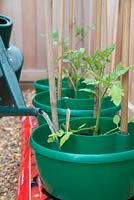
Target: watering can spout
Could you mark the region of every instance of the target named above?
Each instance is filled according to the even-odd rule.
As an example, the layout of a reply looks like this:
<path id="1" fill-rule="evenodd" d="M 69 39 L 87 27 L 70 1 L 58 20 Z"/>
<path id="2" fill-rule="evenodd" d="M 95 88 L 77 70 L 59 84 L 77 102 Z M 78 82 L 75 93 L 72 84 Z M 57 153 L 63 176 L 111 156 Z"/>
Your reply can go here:
<path id="1" fill-rule="evenodd" d="M 9 57 L 8 57 L 6 49 L 6 45 L 8 46 L 6 42 L 6 37 L 4 40 L 3 37 L 3 32 L 0 31 L 0 69 L 2 73 L 2 78 L 7 87 L 8 91 L 9 98 L 11 97 L 14 106 L 1 105 L 1 101 L 0 104 L 0 116 L 19 116 L 32 115 L 36 116 L 40 114 L 40 109 L 36 108 L 27 108 L 25 102 L 20 88 L 14 70 L 13 72 L 13 67 L 9 61 Z M 0 92 L 0 96 L 1 98 L 1 94 Z"/>

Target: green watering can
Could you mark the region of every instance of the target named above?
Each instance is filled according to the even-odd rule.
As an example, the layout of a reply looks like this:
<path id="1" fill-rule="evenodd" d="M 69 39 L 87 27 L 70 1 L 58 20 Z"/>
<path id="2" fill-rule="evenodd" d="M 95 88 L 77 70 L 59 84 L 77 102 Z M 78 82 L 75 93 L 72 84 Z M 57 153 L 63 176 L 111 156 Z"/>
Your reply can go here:
<path id="1" fill-rule="evenodd" d="M 0 117 L 5 116 L 27 116 L 25 115 L 33 116 L 31 115 L 36 116 L 40 114 L 40 109 L 38 108 L 26 108 L 26 106 L 18 81 L 20 77 L 21 70 L 23 62 L 23 58 L 22 54 L 18 48 L 13 45 L 9 45 L 9 42 L 11 33 L 12 25 L 12 21 L 9 17 L 5 16 L 0 16 Z"/>

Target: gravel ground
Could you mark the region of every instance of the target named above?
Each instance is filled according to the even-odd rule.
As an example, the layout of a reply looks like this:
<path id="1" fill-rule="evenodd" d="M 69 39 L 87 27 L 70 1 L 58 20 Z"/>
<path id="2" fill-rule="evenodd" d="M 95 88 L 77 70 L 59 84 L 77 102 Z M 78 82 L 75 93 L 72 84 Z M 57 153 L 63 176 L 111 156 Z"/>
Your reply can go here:
<path id="1" fill-rule="evenodd" d="M 18 181 L 18 173 L 20 162 L 20 150 L 21 140 L 20 136 L 21 122 L 19 117 L 3 117 L 1 118 L 0 119 L 0 200 L 15 200 L 16 192 Z M 34 91 L 32 90 L 28 90 L 24 92 L 23 92 L 27 105 L 31 105 L 31 101 L 34 95 Z"/>

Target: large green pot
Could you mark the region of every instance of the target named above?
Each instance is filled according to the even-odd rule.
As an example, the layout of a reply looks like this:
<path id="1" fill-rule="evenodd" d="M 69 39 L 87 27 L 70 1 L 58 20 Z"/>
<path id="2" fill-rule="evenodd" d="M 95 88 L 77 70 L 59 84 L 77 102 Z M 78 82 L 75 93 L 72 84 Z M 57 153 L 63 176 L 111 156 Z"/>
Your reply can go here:
<path id="1" fill-rule="evenodd" d="M 47 138 L 50 133 L 49 127 L 45 124 L 40 126 L 33 131 L 30 138 L 30 144 L 34 151 L 37 164 L 41 178 L 45 187 L 47 191 L 56 197 L 62 200 L 82 200 L 86 199 L 97 200 L 103 199 L 104 200 L 126 200 L 134 196 L 134 135 L 134 123 L 129 128 L 129 135 L 121 135 L 117 132 L 110 135 L 100 136 L 83 136 L 81 135 L 77 136 L 73 135 L 70 139 L 65 145 L 60 152 L 52 149 L 52 144 L 47 143 Z M 102 118 L 100 124 L 101 133 L 110 130 L 115 127 L 114 126 L 110 118 Z M 71 120 L 71 127 L 74 128 L 84 122 L 90 125 L 94 124 L 94 119 L 80 118 Z"/>
<path id="2" fill-rule="evenodd" d="M 66 109 L 69 108 L 71 109 L 71 117 L 88 116 L 93 116 L 93 112 L 94 112 L 93 108 L 94 104 L 94 99 L 89 97 L 87 92 L 80 91 L 78 94 L 78 99 L 73 98 L 74 96 L 74 91 L 70 89 L 63 89 L 62 92 L 62 98 L 57 101 L 58 113 L 59 120 L 65 118 L 66 114 Z M 36 94 L 33 100 L 33 103 L 35 107 L 41 108 L 46 112 L 47 112 L 50 118 L 51 118 L 51 110 L 49 93 L 48 91 L 46 92 L 44 92 Z M 120 106 L 115 106 L 112 102 L 109 97 L 105 97 L 102 105 L 101 116 L 113 116 L 120 110 Z M 39 124 L 45 123 L 42 117 L 40 115 L 38 118 Z M 69 97 L 70 98 L 65 98 L 65 97 Z"/>

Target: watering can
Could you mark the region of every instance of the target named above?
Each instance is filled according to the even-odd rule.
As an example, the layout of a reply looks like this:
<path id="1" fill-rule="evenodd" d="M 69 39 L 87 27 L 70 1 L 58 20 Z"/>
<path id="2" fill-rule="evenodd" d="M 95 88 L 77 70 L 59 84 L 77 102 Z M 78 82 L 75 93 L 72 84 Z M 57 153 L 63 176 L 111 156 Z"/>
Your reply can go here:
<path id="1" fill-rule="evenodd" d="M 23 58 L 22 54 L 18 48 L 13 45 L 9 45 L 9 42 L 11 33 L 12 25 L 12 21 L 9 17 L 5 16 L 0 16 L 0 117 L 5 116 L 24 116 L 28 115 L 31 116 L 35 116 L 40 114 L 40 109 L 36 108 L 27 108 L 18 82 L 20 75 L 23 62 Z"/>

